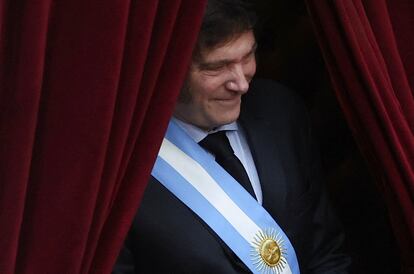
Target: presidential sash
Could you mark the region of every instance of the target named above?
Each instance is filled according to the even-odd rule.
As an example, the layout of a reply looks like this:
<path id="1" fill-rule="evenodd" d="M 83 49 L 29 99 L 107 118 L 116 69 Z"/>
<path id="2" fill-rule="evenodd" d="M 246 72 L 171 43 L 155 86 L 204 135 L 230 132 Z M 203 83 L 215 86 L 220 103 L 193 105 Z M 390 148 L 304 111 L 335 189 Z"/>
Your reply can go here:
<path id="1" fill-rule="evenodd" d="M 266 210 L 230 175 L 218 164 L 189 136 L 172 120 L 169 125 L 152 172 L 154 177 L 209 225 L 215 232 L 233 251 L 253 273 L 260 273 L 295 274 L 300 273 L 295 251 L 287 236 Z"/>

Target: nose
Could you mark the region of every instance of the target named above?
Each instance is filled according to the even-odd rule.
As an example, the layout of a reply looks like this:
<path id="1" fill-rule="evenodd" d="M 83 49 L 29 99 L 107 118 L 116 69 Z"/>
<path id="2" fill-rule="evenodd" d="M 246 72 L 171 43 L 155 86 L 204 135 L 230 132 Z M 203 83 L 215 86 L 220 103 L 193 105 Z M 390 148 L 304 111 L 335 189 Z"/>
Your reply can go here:
<path id="1" fill-rule="evenodd" d="M 236 91 L 242 93 L 246 93 L 248 90 L 249 86 L 249 82 L 244 72 L 242 65 L 235 65 L 232 70 L 232 74 L 230 79 L 226 82 L 226 87 L 230 90 Z"/>

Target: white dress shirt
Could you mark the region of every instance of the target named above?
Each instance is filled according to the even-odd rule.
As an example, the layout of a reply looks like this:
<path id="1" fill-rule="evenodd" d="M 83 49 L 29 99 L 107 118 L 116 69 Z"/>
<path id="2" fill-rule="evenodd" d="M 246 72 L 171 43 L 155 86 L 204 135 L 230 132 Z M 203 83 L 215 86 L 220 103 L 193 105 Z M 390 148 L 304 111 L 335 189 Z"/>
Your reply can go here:
<path id="1" fill-rule="evenodd" d="M 247 173 L 251 183 L 258 202 L 262 205 L 262 192 L 260 183 L 256 167 L 249 147 L 244 133 L 242 128 L 235 121 L 229 124 L 223 125 L 210 131 L 206 131 L 197 127 L 193 125 L 182 121 L 174 117 L 172 119 L 197 143 L 204 139 L 208 134 L 213 133 L 219 131 L 225 130 L 231 146 L 234 151 L 235 155 L 239 158 L 245 169 Z M 213 156 L 210 152 L 209 154 L 214 158 L 214 154 Z"/>

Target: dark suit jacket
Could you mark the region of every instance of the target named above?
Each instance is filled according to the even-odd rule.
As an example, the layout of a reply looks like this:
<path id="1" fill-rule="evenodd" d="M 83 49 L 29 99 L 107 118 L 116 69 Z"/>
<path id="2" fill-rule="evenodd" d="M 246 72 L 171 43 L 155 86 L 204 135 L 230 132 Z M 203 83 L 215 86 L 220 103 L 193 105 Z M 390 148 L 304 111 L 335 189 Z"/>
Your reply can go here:
<path id="1" fill-rule="evenodd" d="M 263 194 L 263 205 L 285 232 L 294 246 L 302 273 L 345 273 L 350 260 L 340 250 L 343 240 L 340 228 L 329 206 L 326 194 L 322 187 L 319 163 L 315 153 L 307 116 L 301 101 L 285 88 L 271 81 L 256 80 L 251 83 L 249 92 L 244 96 L 240 120 L 240 124 L 245 130 L 259 176 Z M 114 269 L 115 273 L 250 273 L 247 268 L 204 222 L 158 182 L 153 177 L 149 183 L 127 239 Z M 136 265 L 136 272 L 132 269 Z"/>

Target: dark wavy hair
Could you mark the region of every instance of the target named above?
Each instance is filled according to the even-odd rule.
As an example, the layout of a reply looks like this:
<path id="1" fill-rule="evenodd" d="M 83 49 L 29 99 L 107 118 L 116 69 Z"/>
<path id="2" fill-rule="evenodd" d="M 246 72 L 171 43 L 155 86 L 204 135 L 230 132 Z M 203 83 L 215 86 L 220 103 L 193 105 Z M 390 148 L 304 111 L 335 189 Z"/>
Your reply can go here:
<path id="1" fill-rule="evenodd" d="M 254 29 L 256 20 L 256 16 L 250 10 L 250 6 L 246 1 L 238 0 L 208 0 L 206 10 L 203 19 L 197 42 L 193 54 L 193 60 L 197 61 L 201 59 L 203 51 L 214 49 L 227 43 L 236 38 L 241 34 Z"/>

